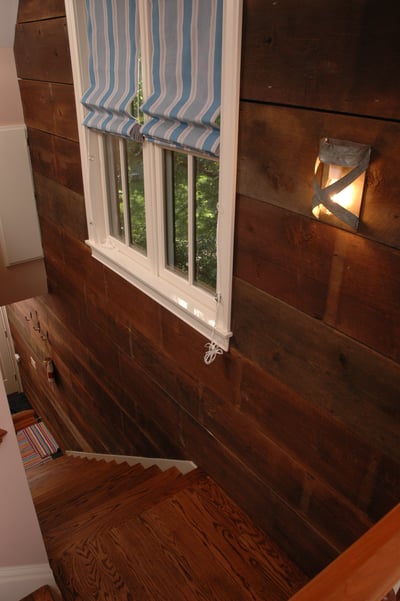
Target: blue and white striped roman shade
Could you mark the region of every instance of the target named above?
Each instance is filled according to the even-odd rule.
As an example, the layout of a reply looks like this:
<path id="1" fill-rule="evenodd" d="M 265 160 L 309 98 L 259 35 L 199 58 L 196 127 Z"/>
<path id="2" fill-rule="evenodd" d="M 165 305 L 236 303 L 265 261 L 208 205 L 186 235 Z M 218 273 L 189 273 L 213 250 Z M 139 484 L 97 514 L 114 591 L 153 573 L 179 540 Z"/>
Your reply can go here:
<path id="1" fill-rule="evenodd" d="M 132 137 L 134 129 L 139 127 L 136 120 L 130 113 L 130 106 L 138 86 L 138 73 L 139 31 L 136 0 L 86 0 L 86 6 L 88 18 L 89 70 L 89 87 L 82 98 L 82 103 L 89 110 L 83 123 L 87 127 L 104 132 L 117 134 L 126 137 Z"/>
<path id="2" fill-rule="evenodd" d="M 153 51 L 152 60 L 152 70 L 153 90 L 151 96 L 144 103 L 142 111 L 151 118 L 142 127 L 142 133 L 148 140 L 165 145 L 209 154 L 216 157 L 219 153 L 219 121 L 221 97 L 222 14 L 222 0 L 151 0 L 151 34 Z"/>

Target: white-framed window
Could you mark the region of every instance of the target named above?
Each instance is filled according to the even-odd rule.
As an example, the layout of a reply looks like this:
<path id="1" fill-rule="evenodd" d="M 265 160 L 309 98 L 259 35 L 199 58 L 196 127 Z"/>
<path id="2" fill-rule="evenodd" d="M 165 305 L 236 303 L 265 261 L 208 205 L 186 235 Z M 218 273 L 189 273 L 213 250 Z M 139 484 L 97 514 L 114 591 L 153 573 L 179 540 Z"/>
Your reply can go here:
<path id="1" fill-rule="evenodd" d="M 85 0 L 65 0 L 79 127 L 79 135 L 90 246 L 95 257 L 225 350 L 229 348 L 231 309 L 241 38 L 242 0 Z M 92 98 L 106 96 L 93 72 L 98 66 L 105 79 L 108 92 L 120 112 Z M 191 111 L 202 115 L 193 119 Z"/>

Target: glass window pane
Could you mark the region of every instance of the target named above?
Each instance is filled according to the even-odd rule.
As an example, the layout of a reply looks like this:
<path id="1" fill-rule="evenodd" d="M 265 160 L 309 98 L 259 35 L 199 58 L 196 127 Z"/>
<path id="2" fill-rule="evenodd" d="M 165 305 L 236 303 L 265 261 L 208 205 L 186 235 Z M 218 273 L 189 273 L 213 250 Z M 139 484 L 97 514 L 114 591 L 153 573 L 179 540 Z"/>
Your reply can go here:
<path id="1" fill-rule="evenodd" d="M 219 177 L 219 162 L 204 158 L 195 158 L 195 188 L 196 192 L 195 231 L 195 280 L 198 284 L 215 290 L 216 286 L 217 262 L 216 249 L 217 212 Z"/>
<path id="2" fill-rule="evenodd" d="M 145 208 L 144 185 L 143 160 L 143 143 L 129 140 L 126 144 L 127 163 L 128 185 L 129 207 L 130 233 L 130 244 L 139 250 L 145 252 L 147 247 L 146 242 L 146 223 Z"/>
<path id="3" fill-rule="evenodd" d="M 119 147 L 119 138 L 107 134 L 106 140 L 107 174 L 109 195 L 108 193 L 108 206 L 110 225 L 110 234 L 123 242 L 125 238 L 124 212 L 121 170 Z"/>
<path id="4" fill-rule="evenodd" d="M 166 214 L 167 232 L 166 236 L 167 254 L 167 266 L 175 271 L 179 272 L 187 278 L 188 270 L 188 176 L 187 155 L 178 152 L 170 151 L 164 151 L 165 182 L 166 190 Z"/>

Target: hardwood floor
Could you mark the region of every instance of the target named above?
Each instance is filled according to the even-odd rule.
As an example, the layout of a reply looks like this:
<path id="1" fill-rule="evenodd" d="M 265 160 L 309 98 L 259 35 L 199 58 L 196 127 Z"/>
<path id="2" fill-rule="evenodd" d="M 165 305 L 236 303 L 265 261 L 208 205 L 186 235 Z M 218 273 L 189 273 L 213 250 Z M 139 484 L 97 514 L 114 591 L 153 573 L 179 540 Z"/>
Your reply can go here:
<path id="1" fill-rule="evenodd" d="M 174 468 L 161 472 L 156 466 L 146 469 L 139 465 L 117 464 L 66 456 L 28 471 L 28 478 L 54 575 L 65 601 L 191 601 L 195 600 L 208 601 L 284 601 L 304 585 L 307 579 L 224 492 L 209 477 L 198 469 L 183 476 Z"/>
<path id="2" fill-rule="evenodd" d="M 49 587 L 46 585 L 42 587 L 41 587 L 29 595 L 20 600 L 21 601 L 54 601 L 54 598 Z"/>

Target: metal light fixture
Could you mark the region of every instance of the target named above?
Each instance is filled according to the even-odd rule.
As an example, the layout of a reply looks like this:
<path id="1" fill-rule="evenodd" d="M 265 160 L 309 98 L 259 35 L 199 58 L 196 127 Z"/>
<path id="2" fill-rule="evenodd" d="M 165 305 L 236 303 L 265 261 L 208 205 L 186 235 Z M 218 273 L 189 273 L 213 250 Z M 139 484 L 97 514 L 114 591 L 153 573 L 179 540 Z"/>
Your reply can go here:
<path id="1" fill-rule="evenodd" d="M 355 230 L 358 229 L 360 211 L 365 179 L 365 173 L 369 163 L 371 151 L 371 147 L 367 145 L 330 138 L 323 138 L 320 142 L 319 156 L 316 161 L 313 185 L 314 191 L 312 212 L 316 218 L 329 222 L 334 222 L 332 215 Z"/>

